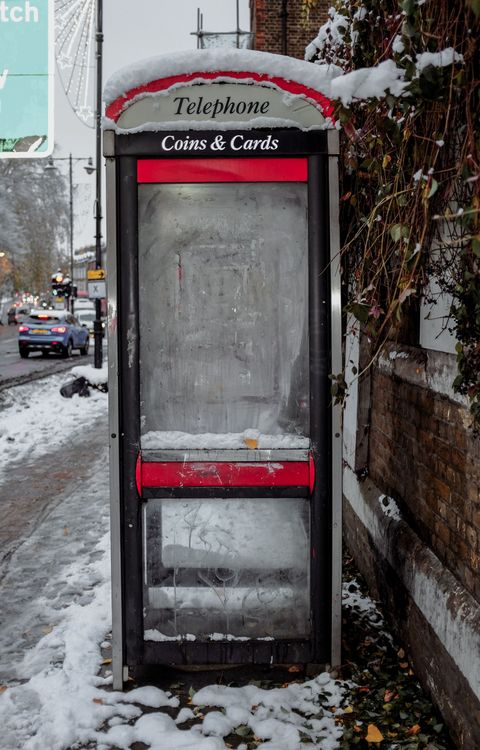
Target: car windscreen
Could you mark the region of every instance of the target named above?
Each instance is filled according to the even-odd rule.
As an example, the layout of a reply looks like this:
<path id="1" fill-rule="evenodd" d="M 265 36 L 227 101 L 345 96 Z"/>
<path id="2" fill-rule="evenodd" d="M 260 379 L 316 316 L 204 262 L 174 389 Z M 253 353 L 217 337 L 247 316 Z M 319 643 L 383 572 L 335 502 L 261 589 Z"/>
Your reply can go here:
<path id="1" fill-rule="evenodd" d="M 94 321 L 95 319 L 95 314 L 94 312 L 90 313 L 83 313 L 79 314 L 78 313 L 78 317 L 80 321 L 80 322 L 89 321 Z"/>

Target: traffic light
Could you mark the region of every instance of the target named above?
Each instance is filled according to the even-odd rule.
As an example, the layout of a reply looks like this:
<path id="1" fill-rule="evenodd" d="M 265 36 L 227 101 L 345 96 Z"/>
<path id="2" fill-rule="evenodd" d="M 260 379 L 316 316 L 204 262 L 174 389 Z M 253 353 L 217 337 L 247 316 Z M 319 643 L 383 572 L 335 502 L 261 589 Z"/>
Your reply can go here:
<path id="1" fill-rule="evenodd" d="M 69 298 L 72 296 L 76 296 L 76 288 L 72 284 L 72 280 L 61 271 L 57 271 L 51 278 L 51 285 L 52 295 L 56 297 Z"/>
<path id="2" fill-rule="evenodd" d="M 51 278 L 51 285 L 52 295 L 58 297 L 63 297 L 64 295 L 63 287 L 64 283 L 64 275 L 61 271 L 57 271 Z"/>
<path id="3" fill-rule="evenodd" d="M 72 295 L 73 290 L 72 285 L 72 283 L 69 277 L 65 277 L 63 281 L 62 287 L 63 291 L 63 296 L 66 298 L 70 298 Z"/>

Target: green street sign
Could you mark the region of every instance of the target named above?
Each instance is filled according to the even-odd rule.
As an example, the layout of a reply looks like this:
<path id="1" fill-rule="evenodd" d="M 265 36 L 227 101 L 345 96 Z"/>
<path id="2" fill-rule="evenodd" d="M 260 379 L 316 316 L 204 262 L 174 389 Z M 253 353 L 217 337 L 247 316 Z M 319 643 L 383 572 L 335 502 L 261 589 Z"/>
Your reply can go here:
<path id="1" fill-rule="evenodd" d="M 0 158 L 27 158 L 48 156 L 53 150 L 53 95 L 54 73 L 54 0 L 0 0 Z"/>

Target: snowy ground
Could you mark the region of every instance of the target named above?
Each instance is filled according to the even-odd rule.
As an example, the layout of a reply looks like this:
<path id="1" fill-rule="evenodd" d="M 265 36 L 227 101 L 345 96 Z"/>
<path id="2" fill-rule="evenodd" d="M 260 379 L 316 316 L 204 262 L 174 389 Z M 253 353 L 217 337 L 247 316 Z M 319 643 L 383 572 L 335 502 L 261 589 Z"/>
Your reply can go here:
<path id="1" fill-rule="evenodd" d="M 80 398 L 76 396 L 70 399 L 63 398 L 60 394 L 60 387 L 73 377 L 68 373 L 63 373 L 40 380 L 7 389 L 0 393 L 0 477 L 7 463 L 24 459 L 33 460 L 77 437 L 83 428 L 91 424 L 94 418 L 107 413 L 107 396 L 92 388 L 90 398 Z"/>

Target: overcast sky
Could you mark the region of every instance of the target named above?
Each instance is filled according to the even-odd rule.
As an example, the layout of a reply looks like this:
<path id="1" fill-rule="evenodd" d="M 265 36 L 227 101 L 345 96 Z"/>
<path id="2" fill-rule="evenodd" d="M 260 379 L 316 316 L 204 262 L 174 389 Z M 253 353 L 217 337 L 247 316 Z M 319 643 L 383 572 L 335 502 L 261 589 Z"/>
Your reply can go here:
<path id="1" fill-rule="evenodd" d="M 236 26 L 236 0 L 133 0 L 103 0 L 104 61 L 103 83 L 118 69 L 135 61 L 160 54 L 181 50 L 196 49 L 197 38 L 190 34 L 197 29 L 197 7 L 203 14 L 203 29 L 209 31 L 233 31 Z M 58 73 L 56 73 L 54 130 L 55 148 L 53 156 L 65 159 L 56 163 L 66 177 L 68 173 L 68 162 L 65 158 L 71 153 L 73 157 L 95 157 L 95 130 L 85 126 L 73 112 L 64 94 Z M 93 214 L 95 183 L 95 174 L 89 177 L 83 168 L 86 162 L 73 160 L 74 250 L 94 243 L 95 228 Z M 249 30 L 248 0 L 240 0 L 240 27 L 244 30 Z M 105 205 L 105 190 L 103 190 L 103 205 Z"/>

